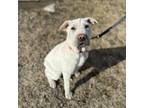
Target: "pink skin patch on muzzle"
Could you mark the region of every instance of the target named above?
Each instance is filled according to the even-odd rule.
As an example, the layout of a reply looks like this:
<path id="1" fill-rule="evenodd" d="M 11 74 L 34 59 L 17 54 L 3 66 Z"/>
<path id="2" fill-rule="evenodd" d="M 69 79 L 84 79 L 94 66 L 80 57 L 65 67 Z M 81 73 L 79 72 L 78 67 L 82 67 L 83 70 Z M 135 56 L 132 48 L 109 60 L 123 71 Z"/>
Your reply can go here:
<path id="1" fill-rule="evenodd" d="M 83 42 L 84 41 L 87 39 L 87 34 L 83 33 L 79 33 L 81 34 L 78 34 L 78 37 L 79 41 Z"/>

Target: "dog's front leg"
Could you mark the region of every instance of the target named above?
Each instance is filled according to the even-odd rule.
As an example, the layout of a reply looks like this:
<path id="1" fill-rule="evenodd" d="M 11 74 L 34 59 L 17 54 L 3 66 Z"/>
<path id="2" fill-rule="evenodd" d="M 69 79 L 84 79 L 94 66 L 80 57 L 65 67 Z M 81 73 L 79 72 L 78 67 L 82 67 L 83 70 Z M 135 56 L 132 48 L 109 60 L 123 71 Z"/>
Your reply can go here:
<path id="1" fill-rule="evenodd" d="M 65 96 L 67 99 L 71 99 L 72 97 L 72 92 L 70 90 L 70 79 L 71 75 L 69 74 L 63 74 L 64 82 L 64 83 Z"/>
<path id="2" fill-rule="evenodd" d="M 79 70 L 83 65 L 87 59 L 88 57 L 88 52 L 82 52 L 84 53 L 80 53 L 80 59 L 76 69 L 75 70 L 75 74 L 74 72 L 75 77 L 78 77 L 80 74 Z"/>

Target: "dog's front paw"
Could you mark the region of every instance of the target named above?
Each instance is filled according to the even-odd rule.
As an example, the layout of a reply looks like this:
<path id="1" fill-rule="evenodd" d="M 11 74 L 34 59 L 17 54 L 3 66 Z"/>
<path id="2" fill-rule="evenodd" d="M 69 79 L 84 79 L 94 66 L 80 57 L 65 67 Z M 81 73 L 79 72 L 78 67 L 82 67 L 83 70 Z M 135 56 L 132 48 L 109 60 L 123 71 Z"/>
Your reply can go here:
<path id="1" fill-rule="evenodd" d="M 65 95 L 66 99 L 71 99 L 72 97 L 72 92 L 67 93 Z"/>
<path id="2" fill-rule="evenodd" d="M 76 72 L 74 75 L 76 76 L 74 77 L 79 77 L 80 76 L 80 72 Z"/>
<path id="3" fill-rule="evenodd" d="M 56 82 L 54 81 L 52 81 L 49 83 L 51 88 L 56 88 Z"/>

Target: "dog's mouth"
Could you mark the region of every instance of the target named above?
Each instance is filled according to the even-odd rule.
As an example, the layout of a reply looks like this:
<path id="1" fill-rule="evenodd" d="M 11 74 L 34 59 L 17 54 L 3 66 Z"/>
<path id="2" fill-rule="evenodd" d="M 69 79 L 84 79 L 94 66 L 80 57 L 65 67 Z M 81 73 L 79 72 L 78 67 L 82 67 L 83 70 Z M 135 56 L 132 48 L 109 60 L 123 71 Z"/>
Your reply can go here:
<path id="1" fill-rule="evenodd" d="M 84 45 L 84 42 L 79 42 L 80 47 L 82 45 Z"/>
<path id="2" fill-rule="evenodd" d="M 87 39 L 83 41 L 79 41 L 79 44 L 77 45 L 82 46 L 88 46 L 89 44 L 89 40 Z"/>
<path id="3" fill-rule="evenodd" d="M 84 41 L 79 41 L 78 45 L 79 47 L 83 47 L 86 46 L 86 40 Z"/>

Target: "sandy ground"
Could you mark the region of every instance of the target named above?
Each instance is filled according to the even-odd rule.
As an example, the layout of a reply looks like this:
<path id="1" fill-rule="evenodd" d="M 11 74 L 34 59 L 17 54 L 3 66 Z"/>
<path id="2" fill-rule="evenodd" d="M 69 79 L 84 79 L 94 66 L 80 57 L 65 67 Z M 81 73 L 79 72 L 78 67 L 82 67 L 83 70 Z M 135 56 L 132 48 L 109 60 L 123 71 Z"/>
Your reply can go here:
<path id="1" fill-rule="evenodd" d="M 64 96 L 63 81 L 62 77 L 58 82 L 57 81 L 58 85 L 56 89 L 51 89 L 46 78 L 44 74 L 44 68 L 43 64 L 44 58 L 47 54 L 55 45 L 59 43 L 65 39 L 65 33 L 58 32 L 58 28 L 63 21 L 67 19 L 72 19 L 80 17 L 84 17 L 89 16 L 97 19 L 99 23 L 93 27 L 93 33 L 100 33 L 118 19 L 125 14 L 125 0 L 62 0 L 53 0 L 54 3 L 56 3 L 56 13 L 49 13 L 42 10 L 43 5 L 47 5 L 46 3 L 36 6 L 27 7 L 23 5 L 19 5 L 18 21 L 19 27 L 19 38 L 18 42 L 19 46 L 19 65 L 18 63 L 19 71 L 19 101 L 19 108 L 125 108 L 126 91 L 125 86 L 126 86 L 125 81 L 125 64 L 126 60 L 125 53 L 125 22 L 123 22 L 116 27 L 110 32 L 101 38 L 97 39 L 91 41 L 90 51 L 90 55 L 86 63 L 81 70 L 81 75 L 77 78 L 73 77 L 73 82 L 71 82 L 71 88 L 74 93 L 72 100 L 66 100 Z M 53 1 L 51 0 L 50 3 Z"/>

